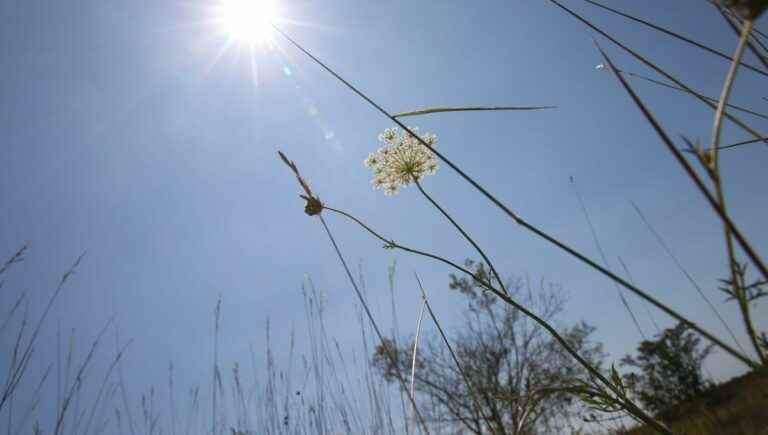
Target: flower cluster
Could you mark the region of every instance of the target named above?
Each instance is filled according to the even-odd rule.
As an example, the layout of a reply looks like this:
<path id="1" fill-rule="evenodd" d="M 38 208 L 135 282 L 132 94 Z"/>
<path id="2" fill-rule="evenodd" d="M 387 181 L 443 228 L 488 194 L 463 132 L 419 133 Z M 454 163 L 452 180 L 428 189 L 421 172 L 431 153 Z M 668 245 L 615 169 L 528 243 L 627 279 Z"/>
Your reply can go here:
<path id="1" fill-rule="evenodd" d="M 426 147 L 422 145 L 416 137 L 397 128 L 389 128 L 379 135 L 379 140 L 385 144 L 374 153 L 370 154 L 363 163 L 366 167 L 372 169 L 374 176 L 372 183 L 374 189 L 384 189 L 385 195 L 395 195 L 399 190 L 414 181 L 419 180 L 425 176 L 434 174 L 438 168 L 437 160 L 435 154 Z M 438 138 L 432 133 L 418 136 L 431 147 L 435 146 Z M 416 135 L 418 128 L 410 128 Z"/>

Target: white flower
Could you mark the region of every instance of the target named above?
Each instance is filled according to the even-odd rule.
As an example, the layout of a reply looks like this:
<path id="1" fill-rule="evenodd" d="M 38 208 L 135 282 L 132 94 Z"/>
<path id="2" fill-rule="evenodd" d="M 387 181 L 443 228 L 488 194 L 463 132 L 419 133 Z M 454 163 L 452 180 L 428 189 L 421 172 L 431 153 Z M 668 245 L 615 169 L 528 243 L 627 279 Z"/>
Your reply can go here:
<path id="1" fill-rule="evenodd" d="M 397 194 L 400 188 L 406 186 L 415 180 L 419 180 L 425 176 L 435 174 L 439 167 L 435 154 L 422 144 L 415 136 L 395 128 L 388 128 L 377 137 L 384 145 L 365 159 L 364 166 L 373 170 L 374 176 L 372 183 L 374 189 L 384 189 L 384 193 L 391 196 Z M 432 148 L 437 144 L 437 137 L 433 134 L 425 134 L 418 136 Z M 417 128 L 410 129 L 417 134 Z"/>
<path id="2" fill-rule="evenodd" d="M 602 63 L 601 63 L 595 66 L 596 71 L 597 70 L 601 70 L 605 68 L 605 65 Z"/>

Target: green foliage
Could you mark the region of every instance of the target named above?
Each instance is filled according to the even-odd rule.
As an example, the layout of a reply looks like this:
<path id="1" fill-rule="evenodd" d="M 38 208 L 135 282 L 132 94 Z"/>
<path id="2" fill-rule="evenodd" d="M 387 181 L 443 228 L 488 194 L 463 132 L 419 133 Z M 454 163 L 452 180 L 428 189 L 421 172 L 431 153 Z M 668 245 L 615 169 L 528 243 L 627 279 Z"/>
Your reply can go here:
<path id="1" fill-rule="evenodd" d="M 673 405 L 695 398 L 709 388 L 709 383 L 702 374 L 702 363 L 712 350 L 713 344 L 701 347 L 701 338 L 689 329 L 687 325 L 680 323 L 674 327 L 666 329 L 653 340 L 643 340 L 637 348 L 638 356 L 627 355 L 622 360 L 622 365 L 635 368 L 640 371 L 625 375 L 626 382 L 644 405 L 657 415 Z"/>

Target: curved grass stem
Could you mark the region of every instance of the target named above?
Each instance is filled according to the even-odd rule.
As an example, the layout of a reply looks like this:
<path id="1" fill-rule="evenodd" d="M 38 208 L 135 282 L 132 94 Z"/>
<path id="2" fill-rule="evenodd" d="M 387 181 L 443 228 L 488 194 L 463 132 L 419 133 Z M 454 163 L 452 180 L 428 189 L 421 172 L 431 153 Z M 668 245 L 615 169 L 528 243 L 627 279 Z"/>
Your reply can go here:
<path id="1" fill-rule="evenodd" d="M 730 97 L 737 74 L 740 60 L 744 54 L 754 22 L 750 20 L 746 20 L 743 25 L 737 47 L 734 56 L 723 86 L 713 125 L 711 152 L 712 158 L 710 173 L 712 178 L 719 207 L 725 212 L 727 208 L 719 160 L 720 142 L 722 130 L 722 123 L 726 105 Z M 724 233 L 727 250 L 730 274 L 733 293 L 737 300 L 748 336 L 762 364 L 767 366 L 768 360 L 761 345 L 751 317 L 750 307 L 740 274 L 733 241 L 733 233 L 729 225 L 724 224 Z"/>
<path id="2" fill-rule="evenodd" d="M 701 49 L 721 58 L 732 62 L 734 58 L 726 54 L 678 33 L 645 20 L 620 11 L 592 0 L 583 0 L 592 5 L 648 27 L 657 31 Z M 746 68 L 758 74 L 768 77 L 768 73 L 760 69 L 746 63 L 740 60 L 741 64 Z"/>
<path id="3" fill-rule="evenodd" d="M 456 354 L 435 314 L 432 309 L 421 281 L 418 275 L 415 273 L 415 277 L 420 289 L 425 306 L 451 356 L 460 374 L 466 385 L 470 396 L 477 410 L 478 415 L 484 420 L 490 422 L 490 418 L 486 417 L 481 406 L 476 392 L 470 381 L 468 376 L 461 365 Z M 488 424 L 488 429 L 490 430 L 492 435 L 496 435 L 496 432 L 492 424 Z"/>
<path id="4" fill-rule="evenodd" d="M 383 346 L 382 346 L 391 362 L 397 368 L 397 359 L 390 348 L 385 345 L 384 337 L 379 328 L 349 268 L 334 237 L 322 215 L 318 216 L 328 236 L 354 290 L 376 334 Z M 425 434 L 429 435 L 429 430 L 423 417 L 419 411 L 414 397 L 410 394 L 405 380 L 398 369 L 396 375 L 412 406 L 417 419 Z"/>
<path id="5" fill-rule="evenodd" d="M 714 110 L 716 109 L 716 105 L 714 104 L 701 94 L 695 91 L 660 67 L 624 44 L 583 17 L 572 10 L 566 7 L 557 0 L 549 0 L 549 1 L 604 37 L 639 61 L 684 90 L 694 96 L 700 101 Z M 724 116 L 729 120 L 756 138 L 761 138 L 764 136 L 738 118 L 726 112 Z"/>
<path id="6" fill-rule="evenodd" d="M 617 275 L 608 270 L 574 249 L 525 221 L 486 189 L 440 152 L 428 144 L 418 135 L 374 101 L 294 40 L 279 28 L 272 23 L 273 28 L 295 47 L 374 108 L 430 150 L 438 158 L 501 210 L 510 218 L 524 228 L 557 247 L 646 300 L 672 317 L 688 325 L 710 341 L 753 369 L 759 366 L 754 362 L 700 327 Z M 640 56 L 613 38 L 596 28 L 590 23 L 558 3 L 554 0 L 549 0 L 564 9 L 600 32 L 661 73 L 678 85 L 713 107 L 711 103 L 673 77 Z M 738 240 L 751 259 L 768 279 L 768 270 L 761 261 L 744 237 L 739 237 L 739 233 L 734 231 Z M 737 119 L 726 113 L 726 117 L 741 126 L 756 137 L 763 137 Z M 722 218 L 728 222 L 732 229 L 736 228 L 726 215 L 721 214 Z"/>
<path id="7" fill-rule="evenodd" d="M 749 36 L 754 24 L 751 19 L 745 22 L 733 59 L 726 77 L 716 110 L 712 136 L 712 152 L 714 155 L 714 161 L 715 173 L 719 172 L 718 158 L 719 154 L 719 148 L 724 116 L 726 107 L 731 95 L 737 74 L 740 60 L 743 56 Z"/>
<path id="8" fill-rule="evenodd" d="M 426 192 L 417 179 L 413 178 L 415 184 L 422 195 L 438 210 L 475 249 L 483 259 L 488 266 L 501 289 L 505 294 L 509 294 L 499 274 L 490 259 L 483 250 L 472 238 L 448 213 L 445 209 L 441 206 Z"/>
<path id="9" fill-rule="evenodd" d="M 678 86 L 668 84 L 658 80 L 639 74 L 621 69 L 620 73 L 666 88 L 675 90 L 682 93 L 690 94 L 690 92 Z M 743 107 L 727 102 L 726 107 L 764 119 L 768 119 L 768 115 Z M 718 104 L 720 100 L 701 94 L 699 95 L 712 103 Z M 764 138 L 753 140 L 756 142 L 764 141 Z"/>
<path id="10" fill-rule="evenodd" d="M 666 427 L 654 419 L 628 398 L 607 378 L 578 353 L 565 338 L 558 333 L 549 323 L 514 300 L 507 294 L 503 293 L 488 282 L 481 279 L 470 271 L 442 257 L 407 247 L 384 237 L 357 218 L 347 212 L 323 205 L 324 209 L 341 215 L 353 221 L 375 237 L 385 243 L 385 247 L 399 249 L 438 260 L 450 266 L 472 278 L 483 287 L 504 301 L 530 318 L 549 333 L 565 350 L 595 378 L 608 388 L 616 396 L 618 401 L 625 410 L 662 434 L 673 434 Z"/>
<path id="11" fill-rule="evenodd" d="M 610 60 L 605 52 L 598 46 L 601 53 L 622 85 L 643 113 L 649 122 L 657 132 L 664 143 L 682 166 L 699 190 L 703 193 L 710 204 L 726 225 L 730 227 L 740 245 L 752 262 L 760 271 L 763 276 L 768 280 L 768 268 L 746 238 L 735 225 L 726 212 L 717 202 L 695 172 L 676 147 L 666 133 L 621 74 L 616 66 Z M 615 43 L 650 65 L 653 65 L 623 45 L 605 33 L 601 33 Z M 585 22 L 592 28 L 596 29 L 593 25 L 558 3 L 554 0 L 549 0 Z M 729 119 L 733 119 L 725 110 L 722 115 Z M 760 136 L 751 129 L 749 131 L 757 137 Z M 665 73 L 663 74 L 674 81 L 672 77 Z M 709 101 L 702 99 L 709 105 L 713 107 Z M 654 66 L 655 70 L 662 71 L 658 67 Z M 675 83 L 684 86 L 680 82 Z"/>

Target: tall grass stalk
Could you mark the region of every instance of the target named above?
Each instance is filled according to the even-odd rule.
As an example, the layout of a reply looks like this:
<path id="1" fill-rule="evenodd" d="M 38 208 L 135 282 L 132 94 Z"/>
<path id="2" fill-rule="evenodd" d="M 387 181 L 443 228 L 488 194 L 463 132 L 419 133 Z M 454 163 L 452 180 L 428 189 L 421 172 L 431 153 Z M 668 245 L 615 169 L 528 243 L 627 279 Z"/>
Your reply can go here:
<path id="1" fill-rule="evenodd" d="M 555 246 L 628 289 L 677 320 L 686 324 L 710 341 L 750 367 L 754 368 L 759 365 L 699 326 L 651 296 L 646 292 L 629 283 L 625 280 L 569 246 L 524 220 L 441 153 L 429 145 L 419 136 L 366 95 L 359 90 L 273 24 L 274 29 L 293 45 L 343 84 L 409 134 L 421 143 L 458 174 L 520 226 Z M 754 262 L 758 262 L 759 258 L 743 236 L 737 238 L 742 246 L 750 250 L 750 257 Z M 761 136 L 729 114 L 725 115 L 730 119 L 742 126 L 757 137 Z M 683 84 L 667 74 L 668 78 L 697 96 L 699 95 Z M 549 0 L 557 5 L 572 13 L 569 9 L 565 8 L 554 0 Z M 735 227 L 728 217 L 724 215 L 733 229 Z M 764 273 L 768 277 L 768 268 Z M 736 228 L 735 233 L 741 235 Z M 704 100 L 708 105 L 710 101 Z"/>
<path id="2" fill-rule="evenodd" d="M 221 385 L 221 378 L 218 361 L 219 353 L 219 347 L 218 343 L 219 337 L 220 317 L 221 311 L 221 296 L 219 296 L 214 313 L 214 345 L 213 356 L 212 379 L 212 427 L 211 431 L 212 435 L 217 435 L 217 391 L 219 391 L 216 387 Z"/>
<path id="3" fill-rule="evenodd" d="M 747 24 L 747 22 L 755 22 L 752 20 L 747 20 L 745 21 L 736 15 L 730 15 L 725 12 L 723 8 L 714 3 L 713 4 L 729 26 L 733 30 L 735 34 L 740 36 L 742 32 L 738 27 L 744 28 Z M 768 68 L 768 60 L 763 53 L 754 46 L 753 41 L 757 43 L 763 50 L 767 49 L 765 45 L 757 39 L 753 39 L 751 36 L 754 26 L 752 25 L 746 40 L 745 43 L 748 48 L 759 61 L 763 64 L 764 68 Z"/>
<path id="4" fill-rule="evenodd" d="M 615 75 L 649 122 L 654 128 L 666 146 L 673 154 L 689 176 L 694 182 L 713 208 L 716 210 L 722 219 L 726 228 L 739 240 L 743 240 L 742 246 L 746 252 L 746 247 L 751 247 L 738 229 L 733 224 L 729 217 L 723 204 L 715 199 L 688 162 L 674 145 L 664 130 L 642 101 L 622 75 L 617 72 L 613 63 L 604 51 L 598 46 L 598 48 L 606 61 L 610 66 Z M 756 368 L 760 366 L 749 360 L 751 368 Z M 757 263 L 762 264 L 761 260 L 757 256 Z M 763 360 L 764 356 L 761 353 L 761 362 L 764 364 Z M 720 103 L 724 104 L 722 98 Z"/>
<path id="5" fill-rule="evenodd" d="M 369 320 L 375 331 L 381 343 L 385 343 L 384 338 L 379 329 L 365 300 L 362 296 L 352 276 L 337 244 L 330 230 L 322 216 L 318 216 L 331 241 L 334 248 L 346 272 L 348 277 L 354 288 Z M 415 415 L 425 434 L 430 433 L 425 421 L 420 412 L 413 396 L 409 394 L 408 397 L 413 407 Z M 403 389 L 407 390 L 407 384 L 398 370 L 397 375 Z M 396 362 L 395 356 L 388 352 L 389 356 L 393 363 Z"/>
<path id="6" fill-rule="evenodd" d="M 644 75 L 624 70 L 620 70 L 619 72 L 644 81 L 666 88 L 675 90 L 682 93 L 690 94 L 690 92 L 683 88 L 673 85 L 648 77 Z M 758 112 L 754 110 L 733 104 L 729 102 L 725 104 L 729 108 L 755 116 L 764 119 L 768 119 L 768 115 Z M 701 94 L 702 97 L 715 104 L 719 104 L 719 100 L 709 96 Z M 765 140 L 764 138 L 760 138 L 749 141 L 749 143 L 761 142 Z M 726 147 L 720 147 L 720 149 L 724 149 Z"/>
<path id="7" fill-rule="evenodd" d="M 719 156 L 720 150 L 719 148 L 725 111 L 725 105 L 729 99 L 736 79 L 740 60 L 743 56 L 754 23 L 751 19 L 745 21 L 741 33 L 735 53 L 734 58 L 724 82 L 713 125 L 711 152 L 712 157 L 710 172 L 715 189 L 718 204 L 724 211 L 727 209 L 725 195 L 723 187 Z M 747 333 L 760 360 L 763 365 L 768 365 L 768 358 L 763 349 L 753 323 L 750 310 L 750 302 L 747 297 L 747 293 L 739 279 L 740 273 L 733 242 L 733 233 L 729 225 L 724 225 L 724 232 L 733 291 L 740 309 Z"/>
<path id="8" fill-rule="evenodd" d="M 380 240 L 384 242 L 386 247 L 400 249 L 405 251 L 435 259 L 446 264 L 467 275 L 498 297 L 504 302 L 512 306 L 533 320 L 542 327 L 577 361 L 595 378 L 610 391 L 618 397 L 618 401 L 624 409 L 645 423 L 655 428 L 661 433 L 669 433 L 667 429 L 645 412 L 628 398 L 598 370 L 578 354 L 568 342 L 547 322 L 486 281 L 482 280 L 474 273 L 442 257 L 436 255 L 406 247 L 382 236 L 353 216 L 343 211 L 324 206 L 325 210 L 333 211 L 354 221 Z"/>
<path id="9" fill-rule="evenodd" d="M 696 41 L 679 33 L 663 27 L 646 20 L 636 17 L 600 3 L 593 0 L 582 0 L 587 3 L 650 28 L 673 38 L 684 42 L 730 62 L 734 62 L 734 57 Z M 768 78 L 768 73 L 739 59 L 739 63 L 746 68 L 758 74 Z"/>
<path id="10" fill-rule="evenodd" d="M 421 308 L 419 312 L 416 329 L 416 333 L 414 341 L 412 357 L 410 385 L 410 396 L 415 399 L 415 386 L 417 363 L 417 359 L 419 339 L 421 335 L 422 329 L 422 321 L 425 313 L 426 305 L 426 299 L 424 299 Z M 414 407 L 414 413 L 418 411 Z"/>
<path id="11" fill-rule="evenodd" d="M 422 186 L 419 180 L 414 177 L 413 181 L 422 195 L 426 198 L 428 202 L 434 206 L 451 224 L 475 249 L 490 269 L 498 285 L 505 294 L 509 294 L 500 276 L 489 257 L 485 253 L 483 250 L 473 239 L 450 215 L 443 207 L 434 200 L 432 196 L 428 194 Z"/>
<path id="12" fill-rule="evenodd" d="M 674 146 L 672 142 L 644 105 L 640 105 L 646 117 L 660 136 L 663 141 L 683 167 L 685 171 L 706 197 L 711 206 L 733 233 L 740 245 L 752 262 L 760 271 L 763 276 L 768 280 L 768 268 L 758 254 L 725 212 L 718 204 L 682 155 Z M 717 106 L 661 68 L 596 26 L 588 20 L 564 6 L 556 0 L 548 0 L 589 27 L 632 56 L 690 93 L 710 108 L 717 110 Z M 763 136 L 727 112 L 722 115 L 757 138 L 762 138 Z M 633 90 L 630 94 L 637 104 L 639 99 Z M 620 80 L 625 88 L 631 89 L 622 76 Z M 611 68 L 616 75 L 620 75 L 615 65 L 611 64 Z M 604 52 L 600 49 L 606 59 L 607 57 Z"/>
<path id="13" fill-rule="evenodd" d="M 294 162 L 290 161 L 282 152 L 278 151 L 278 153 L 283 162 L 291 169 L 300 185 L 306 193 L 307 205 L 305 212 L 311 216 L 317 215 L 331 242 L 333 247 L 362 306 L 370 323 L 373 327 L 380 342 L 385 345 L 384 338 L 351 272 L 331 231 L 327 224 L 320 213 L 322 210 L 322 204 L 315 196 L 309 186 L 300 174 L 298 169 Z M 412 396 L 408 395 L 409 400 L 413 407 L 418 420 L 425 434 L 430 434 L 425 421 L 419 412 L 415 400 Z M 397 376 L 403 390 L 407 391 L 407 385 L 401 373 L 398 371 Z M 397 360 L 387 347 L 387 354 L 393 364 L 395 364 Z"/>
<path id="14" fill-rule="evenodd" d="M 54 431 L 54 435 L 59 435 L 63 433 L 64 427 L 64 419 L 73 399 L 78 396 L 81 389 L 85 373 L 90 364 L 103 336 L 112 324 L 113 319 L 110 319 L 94 340 L 84 360 L 79 367 L 71 386 L 63 399 L 60 411 L 56 423 Z M 77 412 L 74 416 L 77 417 Z"/>
<path id="15" fill-rule="evenodd" d="M 125 379 L 122 368 L 122 358 L 118 362 L 116 367 L 117 371 L 118 383 L 122 408 L 128 424 L 128 429 L 131 435 L 136 435 L 134 419 L 127 390 L 125 384 Z M 115 333 L 115 350 L 118 354 L 123 348 L 119 334 L 119 330 L 116 326 Z"/>
<path id="16" fill-rule="evenodd" d="M 596 247 L 605 267 L 610 270 L 609 264 L 596 230 L 593 224 L 587 208 L 575 182 L 574 178 L 571 175 L 570 179 L 570 183 L 586 221 L 591 235 Z M 634 312 L 630 306 L 620 286 L 614 281 L 613 283 L 622 304 L 629 315 L 634 325 L 642 339 L 646 341 L 647 337 L 640 324 Z M 647 305 L 647 301 L 644 301 Z"/>
<path id="17" fill-rule="evenodd" d="M 701 102 L 715 111 L 717 106 L 700 93 L 694 90 L 684 83 L 656 64 L 629 47 L 617 39 L 598 27 L 590 21 L 565 6 L 557 0 L 548 0 L 552 3 L 596 32 L 604 37 L 639 61 L 687 92 L 694 96 Z M 725 113 L 724 116 L 730 121 L 745 131 L 751 134 L 756 138 L 764 137 L 750 126 L 731 114 Z"/>
<path id="18" fill-rule="evenodd" d="M 301 175 L 295 163 L 289 160 L 282 152 L 278 151 L 283 162 L 291 169 L 300 185 L 305 191 L 306 195 L 301 195 L 307 202 L 305 212 L 311 216 L 316 216 L 320 219 L 352 283 L 358 294 L 361 301 L 363 300 L 349 270 L 329 229 L 322 215 L 322 211 L 327 210 L 335 212 L 351 219 L 383 242 L 387 248 L 397 248 L 427 256 L 448 264 L 465 273 L 497 296 L 503 301 L 517 309 L 540 325 L 576 360 L 597 380 L 615 395 L 614 401 L 633 416 L 664 434 L 670 434 L 669 430 L 644 411 L 624 394 L 618 386 L 614 384 L 586 360 L 546 321 L 515 301 L 508 295 L 480 277 L 465 269 L 439 256 L 403 247 L 393 241 L 383 237 L 355 217 L 345 212 L 325 206 L 312 191 Z M 393 366 L 397 367 L 397 360 L 389 347 L 383 346 Z M 401 384 L 406 385 L 399 370 L 394 370 Z M 375 325 L 366 304 L 364 305 L 372 323 Z M 385 343 L 377 327 L 375 328 L 382 343 Z M 409 396 L 414 406 L 416 406 L 413 397 Z"/>
<path id="19" fill-rule="evenodd" d="M 111 378 L 113 372 L 126 352 L 132 341 L 128 341 L 117 353 L 107 369 L 93 404 L 87 421 L 82 433 L 86 435 L 88 434 L 96 416 L 97 410 L 102 403 L 102 399 L 108 387 L 108 382 Z"/>
<path id="20" fill-rule="evenodd" d="M 34 329 L 25 346 L 19 355 L 17 351 L 22 349 L 18 345 L 21 341 L 21 329 L 13 355 L 13 364 L 10 365 L 8 377 L 6 381 L 5 386 L 0 397 L 0 411 L 12 396 L 24 376 L 36 342 L 41 329 L 51 310 L 55 302 L 63 289 L 65 284 L 77 269 L 85 254 L 83 252 L 63 275 L 53 293 L 49 298 L 44 310 L 36 324 Z M 12 259 L 4 265 L 3 272 L 7 271 L 10 265 L 19 262 L 27 247 L 24 247 Z"/>
<path id="21" fill-rule="evenodd" d="M 733 331 L 712 302 L 706 295 L 701 287 L 680 261 L 659 233 L 653 226 L 636 203 L 631 202 L 634 209 L 649 231 L 673 262 L 679 271 L 685 276 L 687 281 L 692 285 L 699 295 L 706 303 L 710 309 L 724 327 L 731 337 L 736 345 L 742 352 L 746 354 L 746 350 L 744 349 Z"/>
<path id="22" fill-rule="evenodd" d="M 461 365 L 455 352 L 430 304 L 422 283 L 418 275 L 414 274 L 420 290 L 425 306 L 443 341 L 455 365 L 466 385 L 470 396 L 475 407 L 475 411 L 482 420 L 490 422 L 490 418 L 486 417 L 483 412 L 483 408 L 480 404 L 477 394 L 465 371 Z M 487 425 L 492 435 L 496 435 L 496 432 L 492 425 Z"/>

